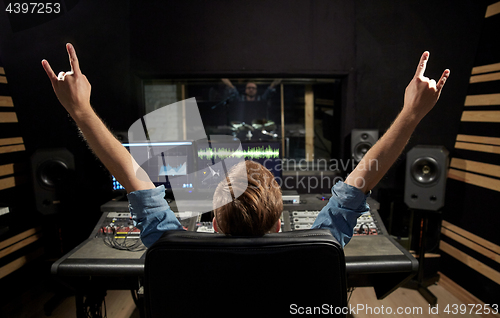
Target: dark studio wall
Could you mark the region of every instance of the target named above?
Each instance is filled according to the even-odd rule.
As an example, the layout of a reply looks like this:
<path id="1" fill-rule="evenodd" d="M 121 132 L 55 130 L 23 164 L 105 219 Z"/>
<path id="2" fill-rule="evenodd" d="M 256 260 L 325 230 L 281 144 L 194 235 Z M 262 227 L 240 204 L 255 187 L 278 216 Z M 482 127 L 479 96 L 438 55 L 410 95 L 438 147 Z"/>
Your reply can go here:
<path id="1" fill-rule="evenodd" d="M 99 2 L 85 4 L 79 2 L 73 7 L 69 6 L 70 1 L 66 1 L 68 11 L 58 17 L 33 25 L 28 16 L 7 17 L 3 7 L 0 18 L 2 31 L 0 35 L 0 52 L 5 60 L 4 67 L 9 76 L 9 89 L 14 101 L 22 134 L 26 147 L 27 166 L 30 167 L 29 159 L 37 149 L 67 148 L 74 156 L 76 172 L 71 186 L 74 190 L 71 197 L 63 201 L 67 206 L 63 212 L 47 218 L 49 223 L 60 223 L 65 250 L 69 249 L 86 238 L 99 218 L 99 205 L 110 199 L 111 194 L 109 177 L 100 163 L 90 151 L 80 136 L 76 127 L 56 98 L 50 83 L 41 65 L 41 59 L 47 59 L 56 73 L 70 68 L 64 43 L 71 42 L 75 44 L 81 63 L 82 70 L 93 84 L 92 101 L 99 114 L 109 126 L 115 129 L 121 125 L 128 127 L 133 109 L 130 105 L 129 60 L 128 3 L 124 2 L 119 5 Z M 23 220 L 26 215 L 12 215 L 16 219 Z M 18 26 L 32 26 L 24 29 Z"/>
<path id="2" fill-rule="evenodd" d="M 323 0 L 230 1 L 226 0 L 196 1 L 80 1 L 67 2 L 67 11 L 61 16 L 23 30 L 14 30 L 11 22 L 2 9 L 0 17 L 0 53 L 5 69 L 9 74 L 10 91 L 17 106 L 18 115 L 28 154 L 45 147 L 65 147 L 74 153 L 78 173 L 75 182 L 81 186 L 83 196 L 74 203 L 85 202 L 84 207 L 94 219 L 98 216 L 99 205 L 109 197 L 107 174 L 79 136 L 74 125 L 56 99 L 40 63 L 45 57 L 55 71 L 68 70 L 69 65 L 64 45 L 68 41 L 75 45 L 82 70 L 92 83 L 92 105 L 112 130 L 126 130 L 140 115 L 139 83 L 141 78 L 205 76 L 250 76 L 259 75 L 275 77 L 315 76 L 334 77 L 339 76 L 345 79 L 342 115 L 342 140 L 346 139 L 353 128 L 377 128 L 382 133 L 386 131 L 402 107 L 405 88 L 413 76 L 421 54 L 428 49 L 431 53 L 426 75 L 438 79 L 445 68 L 450 68 L 451 74 L 437 106 L 420 124 L 404 152 L 419 144 L 444 145 L 449 151 L 453 149 L 483 21 L 486 4 L 481 1 L 435 1 L 359 0 L 355 1 Z M 380 188 L 399 191 L 404 185 L 404 153 L 382 182 Z M 78 237 L 85 237 L 91 230 L 91 221 Z"/>
<path id="3" fill-rule="evenodd" d="M 45 145 L 67 143 L 74 134 L 62 134 L 61 131 L 73 131 L 51 91 L 40 64 L 42 58 L 48 59 L 55 70 L 65 70 L 69 68 L 63 43 L 70 41 L 76 45 L 83 70 L 93 85 L 92 102 L 101 117 L 114 129 L 126 129 L 139 115 L 137 107 L 142 102 L 136 99 L 137 79 L 158 76 L 228 75 L 253 74 L 283 76 L 306 75 L 349 76 L 349 90 L 343 115 L 344 137 L 354 128 L 378 128 L 384 132 L 400 110 L 405 87 L 412 77 L 420 54 L 425 50 L 432 51 L 427 75 L 438 78 L 445 67 L 452 69 L 452 75 L 438 107 L 423 122 L 412 141 L 416 143 L 432 142 L 451 147 L 460 113 L 455 105 L 463 100 L 466 87 L 465 74 L 470 71 L 485 6 L 477 1 L 384 1 L 260 1 L 250 3 L 229 1 L 124 1 L 114 2 L 80 1 L 69 11 L 56 19 L 22 31 L 2 33 L 2 51 L 5 67 L 17 76 L 11 80 L 15 96 L 22 105 L 33 105 L 34 96 L 53 107 L 31 107 L 22 117 L 22 121 L 40 134 L 28 138 L 34 148 Z M 9 19 L 2 19 L 4 30 L 10 30 Z M 53 123 L 63 129 L 45 129 Z M 30 83 L 30 94 L 25 94 L 24 87 Z M 441 125 L 443 117 L 450 126 Z"/>
<path id="4" fill-rule="evenodd" d="M 374 195 L 381 203 L 381 214 L 393 235 L 405 237 L 410 236 L 412 231 L 411 224 L 412 216 L 404 201 L 406 170 L 406 153 L 417 145 L 443 145 L 449 152 L 453 151 L 463 105 L 483 23 L 486 4 L 478 1 L 425 1 L 356 1 L 356 67 L 355 120 L 357 128 L 370 128 L 379 129 L 381 135 L 388 129 L 402 107 L 405 89 L 414 74 L 420 55 L 426 50 L 430 52 L 430 57 L 425 74 L 429 78 L 439 79 L 444 69 L 448 68 L 452 72 L 435 107 L 420 123 L 400 157 L 374 190 Z M 440 215 L 435 215 L 431 223 L 430 240 L 435 251 L 439 240 Z M 413 240 L 412 248 L 416 249 L 417 241 Z"/>
<path id="5" fill-rule="evenodd" d="M 461 107 L 467 91 L 468 79 L 475 55 L 485 9 L 485 5 L 477 1 L 356 1 L 356 67 L 357 83 L 355 109 L 356 125 L 362 128 L 378 128 L 382 134 L 390 125 L 402 107 L 405 88 L 413 76 L 421 53 L 427 49 L 431 54 L 425 75 L 430 78 L 439 79 L 444 69 L 448 68 L 452 71 L 436 107 L 420 123 L 402 155 L 382 182 L 381 186 L 399 188 L 404 177 L 404 165 L 405 153 L 416 145 L 442 145 L 452 151 L 461 115 Z"/>

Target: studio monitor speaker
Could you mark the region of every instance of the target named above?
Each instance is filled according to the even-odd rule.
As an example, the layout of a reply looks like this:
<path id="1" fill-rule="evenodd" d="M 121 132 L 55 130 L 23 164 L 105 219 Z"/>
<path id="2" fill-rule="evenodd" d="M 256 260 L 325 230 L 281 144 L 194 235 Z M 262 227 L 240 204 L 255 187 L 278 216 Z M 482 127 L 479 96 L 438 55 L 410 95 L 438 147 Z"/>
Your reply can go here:
<path id="1" fill-rule="evenodd" d="M 59 213 L 64 202 L 70 196 L 71 184 L 73 182 L 75 165 L 73 155 L 67 149 L 61 148 L 56 148 L 52 149 L 44 149 L 38 150 L 31 156 L 31 165 L 36 207 L 39 212 L 46 215 Z"/>
<path id="2" fill-rule="evenodd" d="M 379 137 L 379 133 L 378 130 L 368 129 L 353 129 L 351 132 L 351 150 L 352 158 L 356 164 L 359 163 L 366 153 L 377 141 Z"/>
<path id="3" fill-rule="evenodd" d="M 404 201 L 410 208 L 424 210 L 437 211 L 444 206 L 446 181 L 448 166 L 448 152 L 444 146 L 426 146 L 420 145 L 414 147 L 407 153 L 405 191 Z"/>

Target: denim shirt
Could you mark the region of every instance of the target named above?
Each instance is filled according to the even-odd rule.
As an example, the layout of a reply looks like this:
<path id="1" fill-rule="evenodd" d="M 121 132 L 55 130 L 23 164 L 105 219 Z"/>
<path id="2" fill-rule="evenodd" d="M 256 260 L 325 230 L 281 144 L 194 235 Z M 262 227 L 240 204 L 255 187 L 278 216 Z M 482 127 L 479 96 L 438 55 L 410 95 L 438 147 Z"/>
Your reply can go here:
<path id="1" fill-rule="evenodd" d="M 141 240 L 146 247 L 150 247 L 155 242 L 162 236 L 163 232 L 171 230 L 182 230 L 183 228 L 165 199 L 165 187 L 162 185 L 153 189 L 133 191 L 127 195 L 129 202 L 129 209 L 131 213 L 134 224 L 141 232 Z"/>
<path id="2" fill-rule="evenodd" d="M 269 99 L 276 92 L 275 88 L 268 87 L 262 95 L 257 95 L 256 97 L 256 101 L 265 101 Z M 233 96 L 232 98 L 236 100 L 246 101 L 245 100 L 246 95 L 241 95 L 237 89 L 233 87 L 228 90 L 228 94 L 229 96 Z"/>
<path id="3" fill-rule="evenodd" d="M 314 229 L 324 228 L 329 229 L 332 234 L 343 247 L 349 242 L 353 235 L 353 229 L 357 222 L 357 218 L 370 209 L 366 201 L 367 195 L 363 194 L 360 190 L 350 185 L 338 181 L 332 188 L 332 196 L 324 208 L 320 212 L 311 228 Z M 165 194 L 165 189 L 163 185 L 153 189 L 135 191 L 128 194 L 129 208 L 136 227 L 140 229 L 142 242 L 145 246 L 149 247 L 160 238 L 163 232 L 171 230 L 183 230 L 182 226 L 164 198 Z"/>
<path id="4" fill-rule="evenodd" d="M 372 193 L 365 194 L 357 188 L 339 181 L 332 188 L 332 195 L 325 207 L 321 210 L 311 228 L 316 229 L 327 228 L 343 247 L 350 241 L 353 235 L 353 230 L 357 222 L 358 217 L 369 211 L 369 206 L 366 202 L 366 198 Z"/>

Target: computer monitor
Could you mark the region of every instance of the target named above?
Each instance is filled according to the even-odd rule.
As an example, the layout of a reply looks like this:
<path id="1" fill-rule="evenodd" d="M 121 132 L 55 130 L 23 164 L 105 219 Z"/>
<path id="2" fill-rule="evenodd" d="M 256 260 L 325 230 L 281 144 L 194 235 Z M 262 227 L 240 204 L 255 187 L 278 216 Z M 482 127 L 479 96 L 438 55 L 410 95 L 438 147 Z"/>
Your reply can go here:
<path id="1" fill-rule="evenodd" d="M 172 191 L 172 188 L 183 190 L 186 192 L 193 192 L 196 183 L 194 174 L 195 170 L 194 147 L 192 141 L 181 141 L 151 142 L 146 141 L 144 142 L 139 142 L 123 143 L 123 146 L 128 149 L 136 161 L 146 173 L 155 186 L 164 185 L 167 192 Z"/>
<path id="2" fill-rule="evenodd" d="M 230 136 L 216 140 L 179 141 L 159 142 L 145 142 L 123 143 L 126 148 L 133 154 L 134 158 L 147 174 L 155 186 L 164 185 L 168 197 L 178 200 L 210 200 L 217 185 L 224 179 L 227 172 L 233 165 L 242 160 L 250 160 L 258 162 L 271 171 L 280 185 L 282 174 L 280 140 L 254 141 L 240 141 Z M 123 189 L 122 185 L 113 177 L 113 190 Z M 219 164 L 224 159 L 224 165 Z"/>
<path id="3" fill-rule="evenodd" d="M 118 182 L 114 176 L 111 176 L 112 178 L 113 191 L 121 191 L 126 189 Z"/>

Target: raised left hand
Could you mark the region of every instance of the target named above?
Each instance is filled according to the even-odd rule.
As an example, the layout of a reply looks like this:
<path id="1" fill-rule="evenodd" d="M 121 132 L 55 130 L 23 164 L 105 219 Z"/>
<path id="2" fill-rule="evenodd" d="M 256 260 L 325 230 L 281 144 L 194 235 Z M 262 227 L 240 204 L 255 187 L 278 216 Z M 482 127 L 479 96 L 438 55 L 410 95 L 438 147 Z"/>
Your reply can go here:
<path id="1" fill-rule="evenodd" d="M 405 90 L 404 109 L 409 111 L 414 115 L 421 119 L 433 108 L 440 96 L 443 87 L 450 74 L 450 70 L 448 69 L 444 70 L 441 77 L 437 83 L 434 79 L 430 79 L 424 76 L 424 74 L 430 53 L 426 50 L 422 55 L 414 77 Z"/>

